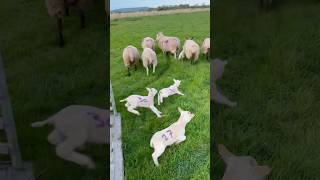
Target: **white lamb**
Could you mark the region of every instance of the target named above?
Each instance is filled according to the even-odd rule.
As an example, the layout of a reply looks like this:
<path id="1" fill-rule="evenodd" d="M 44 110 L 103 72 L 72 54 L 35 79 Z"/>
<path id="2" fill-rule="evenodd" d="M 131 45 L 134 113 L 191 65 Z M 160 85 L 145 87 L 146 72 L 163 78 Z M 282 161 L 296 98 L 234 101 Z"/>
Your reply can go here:
<path id="1" fill-rule="evenodd" d="M 190 39 L 188 40 L 186 40 L 184 44 L 183 49 L 181 52 L 179 56 L 179 59 L 185 58 L 185 57 L 190 60 L 193 56 L 194 60 L 190 62 L 196 62 L 198 60 L 200 52 L 200 48 L 198 44 L 194 41 Z"/>
<path id="2" fill-rule="evenodd" d="M 178 144 L 186 140 L 185 132 L 185 128 L 186 126 L 191 120 L 195 115 L 189 111 L 185 111 L 183 110 L 179 107 L 178 109 L 180 113 L 180 116 L 178 120 L 174 123 L 168 127 L 162 130 L 155 133 L 152 137 L 150 141 L 150 145 L 153 149 L 154 147 L 154 152 L 152 155 L 153 160 L 156 166 L 159 166 L 158 159 L 159 156 L 165 151 L 166 147 L 171 145 L 174 144 Z"/>
<path id="3" fill-rule="evenodd" d="M 173 78 L 174 84 L 166 88 L 164 88 L 159 91 L 158 98 L 158 104 L 159 106 L 162 102 L 163 104 L 163 98 L 165 98 L 175 94 L 183 95 L 185 95 L 178 90 L 180 89 L 178 89 L 181 83 L 181 81 L 179 80 L 174 79 Z"/>
<path id="4" fill-rule="evenodd" d="M 202 50 L 205 55 L 207 60 L 209 59 L 210 47 L 210 38 L 205 38 L 202 45 Z"/>
<path id="5" fill-rule="evenodd" d="M 90 106 L 80 105 L 72 105 L 63 109 L 54 115 L 50 117 L 45 121 L 35 122 L 30 125 L 33 127 L 41 127 L 47 124 L 52 124 L 55 128 L 48 136 L 48 140 L 51 144 L 56 146 L 56 154 L 61 158 L 65 160 L 73 162 L 86 167 L 92 170 L 95 166 L 94 162 L 87 156 L 76 151 L 78 148 L 82 148 L 86 143 L 90 143 L 105 144 L 109 143 L 109 139 L 110 119 L 108 110 L 98 108 Z"/>
<path id="6" fill-rule="evenodd" d="M 236 156 L 230 152 L 229 151 L 226 147 L 222 145 L 218 145 L 218 150 L 224 162 L 226 163 L 227 167 L 223 177 L 222 180 L 263 180 L 265 176 L 266 176 L 271 173 L 271 168 L 267 166 L 264 166 L 258 165 L 257 161 L 252 157 L 250 156 Z"/>
<path id="7" fill-rule="evenodd" d="M 139 107 L 143 107 L 151 109 L 157 116 L 159 118 L 161 118 L 161 114 L 162 114 L 154 105 L 154 97 L 157 93 L 157 90 L 153 88 L 146 88 L 148 91 L 148 96 L 132 95 L 120 101 L 121 102 L 127 101 L 126 102 L 125 106 L 126 106 L 128 111 L 137 115 L 141 115 L 140 114 L 135 108 Z"/>
<path id="8" fill-rule="evenodd" d="M 137 48 L 131 45 L 127 46 L 123 51 L 123 62 L 125 67 L 127 68 L 128 72 L 128 76 L 130 76 L 130 68 L 133 64 L 134 66 L 136 71 L 137 67 L 137 63 L 139 62 L 140 57 L 139 52 Z"/>
<path id="9" fill-rule="evenodd" d="M 173 37 L 165 36 L 162 32 L 158 32 L 157 35 L 156 40 L 158 43 L 159 48 L 162 50 L 163 54 L 169 52 L 173 54 L 174 54 L 175 59 L 177 58 L 177 54 L 179 49 L 180 49 L 180 42 L 179 38 L 175 37 Z"/>
<path id="10" fill-rule="evenodd" d="M 150 37 L 147 37 L 143 39 L 141 43 L 141 45 L 143 49 L 148 48 L 155 50 L 153 49 L 155 49 L 154 44 L 154 39 Z"/>
<path id="11" fill-rule="evenodd" d="M 227 63 L 227 61 L 223 61 L 219 59 L 215 59 L 212 61 L 211 68 L 211 73 L 213 77 L 212 79 L 211 77 L 211 87 L 212 85 L 211 92 L 211 99 L 217 103 L 222 104 L 224 104 L 230 107 L 234 107 L 237 106 L 237 103 L 235 102 L 230 101 L 230 100 L 219 92 L 216 85 L 216 81 L 222 77 L 224 70 L 224 68 Z"/>
<path id="12" fill-rule="evenodd" d="M 155 52 L 150 48 L 146 48 L 143 50 L 142 57 L 143 65 L 146 69 L 147 73 L 147 77 L 149 74 L 149 66 L 153 68 L 153 73 L 155 73 L 155 69 L 157 65 L 157 57 Z"/>

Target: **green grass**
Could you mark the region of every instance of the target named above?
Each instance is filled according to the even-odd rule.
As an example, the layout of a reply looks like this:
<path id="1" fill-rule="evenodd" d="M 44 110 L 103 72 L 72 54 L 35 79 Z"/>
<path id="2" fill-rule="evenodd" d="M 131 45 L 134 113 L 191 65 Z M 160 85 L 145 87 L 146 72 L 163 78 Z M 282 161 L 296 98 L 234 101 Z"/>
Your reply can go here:
<path id="1" fill-rule="evenodd" d="M 254 1 L 237 2 L 231 0 L 215 3 L 215 14 L 213 19 L 214 27 L 214 56 L 229 59 L 223 78 L 218 82 L 219 86 L 228 97 L 238 102 L 238 107 L 233 109 L 217 105 L 213 106 L 214 149 L 212 149 L 214 179 L 220 179 L 226 167 L 217 153 L 216 144 L 224 144 L 234 153 L 240 155 L 250 155 L 256 158 L 260 164 L 267 164 L 273 169 L 268 179 L 277 180 L 298 180 L 303 179 L 314 180 L 319 179 L 320 169 L 320 161 L 319 156 L 320 148 L 319 133 L 320 83 L 320 35 L 319 12 L 320 4 L 312 1 L 298 2 L 282 1 L 275 5 L 274 9 L 268 13 L 259 12 Z"/>
<path id="2" fill-rule="evenodd" d="M 105 48 L 106 39 L 105 28 L 104 2 L 98 2 L 89 13 L 87 28 L 80 31 L 80 22 L 77 11 L 71 11 L 71 16 L 66 18 L 64 35 L 67 43 L 64 48 L 59 48 L 57 44 L 56 25 L 55 20 L 48 16 L 45 7 L 44 1 L 40 0 L 32 1 L 13 1 L 0 1 L 0 21 L 2 22 L 0 30 L 0 47 L 3 57 L 17 128 L 20 146 L 24 160 L 33 162 L 35 175 L 43 174 L 38 180 L 54 180 L 59 179 L 63 180 L 78 179 L 92 180 L 105 179 L 109 176 L 107 169 L 109 151 L 107 146 L 91 145 L 85 151 L 97 164 L 97 169 L 91 171 L 60 159 L 56 156 L 54 147 L 47 142 L 47 136 L 52 128 L 52 126 L 36 129 L 30 127 L 31 122 L 43 120 L 69 104 L 86 104 L 101 107 L 107 107 L 108 100 L 107 79 L 107 64 L 105 60 L 107 56 Z"/>
<path id="3" fill-rule="evenodd" d="M 209 148 L 210 144 L 209 125 L 209 114 L 210 108 L 209 95 L 209 64 L 202 55 L 198 63 L 193 65 L 186 61 L 179 61 L 174 59 L 173 56 L 168 57 L 164 57 L 159 49 L 156 50 L 158 61 L 155 75 L 146 76 L 146 71 L 140 62 L 138 71 L 132 71 L 132 75 L 128 77 L 122 61 L 122 49 L 131 44 L 138 48 L 141 53 L 142 50 L 140 43 L 143 38 L 149 36 L 155 38 L 157 32 L 161 31 L 165 34 L 179 37 L 183 43 L 186 37 L 194 37 L 197 42 L 201 44 L 204 38 L 210 36 L 209 23 L 209 12 L 198 12 L 200 13 L 181 14 L 134 18 L 120 19 L 111 22 L 111 46 L 110 55 L 111 78 L 118 109 L 122 117 L 123 139 L 123 147 L 125 171 L 125 175 L 127 179 L 209 179 Z M 160 167 L 156 168 L 153 163 L 151 155 L 153 151 L 149 144 L 151 138 L 154 133 L 168 126 L 177 120 L 179 116 L 178 106 L 195 113 L 195 118 L 187 125 L 186 130 L 187 140 L 179 145 L 169 147 L 159 159 Z M 153 87 L 158 90 L 162 88 L 167 87 L 173 83 L 173 78 L 183 80 L 180 87 L 185 96 L 173 96 L 165 99 L 163 104 L 156 107 L 167 116 L 158 119 L 150 110 L 139 108 L 140 116 L 129 113 L 125 108 L 124 104 L 118 101 L 132 94 L 147 95 L 146 87 Z"/>

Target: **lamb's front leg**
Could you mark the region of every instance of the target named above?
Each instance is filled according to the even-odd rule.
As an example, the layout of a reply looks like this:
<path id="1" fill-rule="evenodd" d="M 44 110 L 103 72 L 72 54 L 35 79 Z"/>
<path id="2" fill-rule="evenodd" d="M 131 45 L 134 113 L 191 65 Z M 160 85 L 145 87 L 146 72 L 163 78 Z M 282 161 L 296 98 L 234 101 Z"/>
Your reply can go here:
<path id="1" fill-rule="evenodd" d="M 176 144 L 178 144 L 186 140 L 186 136 L 184 135 L 182 135 L 182 137 L 181 135 L 175 143 Z"/>
<path id="2" fill-rule="evenodd" d="M 128 107 L 127 110 L 132 113 L 137 115 L 141 115 L 140 114 L 138 111 L 131 107 Z"/>
<path id="3" fill-rule="evenodd" d="M 177 94 L 181 95 L 185 95 L 182 93 L 178 90 L 177 89 Z"/>
<path id="4" fill-rule="evenodd" d="M 150 109 L 156 114 L 158 118 L 161 118 L 161 113 L 155 106 L 151 106 Z"/>
<path id="5" fill-rule="evenodd" d="M 56 148 L 56 152 L 59 157 L 66 160 L 76 163 L 80 165 L 85 166 L 90 169 L 96 168 L 95 167 L 95 165 L 93 161 L 87 156 L 83 154 L 79 153 L 75 151 L 76 148 L 81 146 L 85 143 L 87 138 L 83 130 L 83 133 L 75 134 L 69 137 L 67 137 L 66 141 L 63 142 L 59 144 Z"/>

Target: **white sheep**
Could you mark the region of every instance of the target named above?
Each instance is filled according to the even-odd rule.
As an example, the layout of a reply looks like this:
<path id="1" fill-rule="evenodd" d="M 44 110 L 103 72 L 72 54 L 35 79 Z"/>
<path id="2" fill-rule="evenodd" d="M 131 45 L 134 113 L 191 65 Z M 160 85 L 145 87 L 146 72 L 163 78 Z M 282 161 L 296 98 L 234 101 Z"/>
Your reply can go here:
<path id="1" fill-rule="evenodd" d="M 83 154 L 76 152 L 76 149 L 83 147 L 86 143 L 109 144 L 109 135 L 110 123 L 109 114 L 110 114 L 108 110 L 98 108 L 90 106 L 80 105 L 72 105 L 63 109 L 57 113 L 46 120 L 45 121 L 35 122 L 30 125 L 33 127 L 41 127 L 47 124 L 53 124 L 55 128 L 48 136 L 48 142 L 56 146 L 56 154 L 61 158 L 65 160 L 73 162 L 91 169 L 95 167 L 94 163 L 90 158 Z"/>
<path id="2" fill-rule="evenodd" d="M 185 111 L 183 110 L 179 107 L 178 109 L 180 113 L 180 116 L 178 120 L 174 123 L 168 127 L 162 130 L 155 133 L 152 137 L 150 141 L 150 146 L 155 149 L 154 150 L 152 157 L 155 165 L 159 167 L 158 158 L 165 151 L 166 147 L 171 145 L 174 144 L 178 144 L 186 140 L 185 132 L 185 128 L 186 126 L 191 120 L 195 115 L 189 111 Z"/>
<path id="3" fill-rule="evenodd" d="M 139 61 L 140 57 L 140 56 L 139 52 L 137 48 L 131 45 L 127 46 L 123 51 L 123 61 L 124 65 L 128 72 L 128 76 L 130 76 L 130 67 L 134 65 L 136 71 L 137 67 L 137 65 Z"/>
<path id="4" fill-rule="evenodd" d="M 132 95 L 120 101 L 121 102 L 127 101 L 126 102 L 125 106 L 126 106 L 128 111 L 134 114 L 139 115 L 141 114 L 134 108 L 141 107 L 148 108 L 152 110 L 157 116 L 159 118 L 161 118 L 161 114 L 162 114 L 154 105 L 154 97 L 157 93 L 157 90 L 153 88 L 146 88 L 148 92 L 148 96 Z"/>
<path id="5" fill-rule="evenodd" d="M 229 62 L 225 61 L 223 61 L 219 59 L 215 59 L 212 61 L 211 68 L 211 73 L 213 77 L 212 79 L 211 77 L 211 84 L 212 88 L 211 89 L 211 96 L 212 100 L 216 102 L 216 103 L 228 105 L 229 107 L 233 107 L 237 106 L 237 104 L 236 102 L 232 102 L 226 97 L 219 92 L 216 85 L 216 81 L 222 77 L 224 70 L 225 65 Z"/>
<path id="6" fill-rule="evenodd" d="M 149 66 L 153 68 L 153 73 L 155 73 L 155 69 L 157 65 L 157 58 L 156 54 L 153 50 L 149 48 L 145 48 L 143 51 L 142 56 L 143 66 L 146 68 L 147 76 L 149 75 Z"/>
<path id="7" fill-rule="evenodd" d="M 173 79 L 174 83 L 174 84 L 166 88 L 161 89 L 158 94 L 158 104 L 159 106 L 162 102 L 163 104 L 163 98 L 165 98 L 175 94 L 183 95 L 185 95 L 178 90 L 180 89 L 178 89 L 181 83 L 181 81 L 179 80 Z"/>
<path id="8" fill-rule="evenodd" d="M 143 49 L 148 48 L 150 48 L 154 50 L 155 49 L 154 44 L 154 39 L 150 37 L 147 37 L 143 39 L 141 43 L 141 45 Z"/>
<path id="9" fill-rule="evenodd" d="M 209 59 L 210 49 L 210 38 L 205 38 L 202 45 L 202 50 L 205 55 L 207 60 Z"/>
<path id="10" fill-rule="evenodd" d="M 158 32 L 157 35 L 156 40 L 158 43 L 159 48 L 162 50 L 163 54 L 169 52 L 173 54 L 174 54 L 174 57 L 176 60 L 178 51 L 180 48 L 180 42 L 179 38 L 175 37 L 173 37 L 165 36 L 162 32 Z"/>
<path id="11" fill-rule="evenodd" d="M 198 60 L 200 52 L 200 48 L 198 44 L 194 41 L 191 39 L 187 40 L 186 40 L 184 44 L 183 49 L 180 54 L 179 56 L 179 60 L 180 59 L 186 58 L 190 60 L 193 56 L 194 60 L 192 61 L 191 59 L 191 63 L 194 62 L 196 62 Z"/>
<path id="12" fill-rule="evenodd" d="M 229 151 L 224 145 L 218 145 L 218 150 L 224 162 L 226 163 L 227 167 L 223 177 L 222 180 L 261 180 L 271 172 L 271 168 L 267 166 L 264 166 L 258 165 L 257 161 L 252 157 L 250 156 L 236 156 L 230 152 Z"/>

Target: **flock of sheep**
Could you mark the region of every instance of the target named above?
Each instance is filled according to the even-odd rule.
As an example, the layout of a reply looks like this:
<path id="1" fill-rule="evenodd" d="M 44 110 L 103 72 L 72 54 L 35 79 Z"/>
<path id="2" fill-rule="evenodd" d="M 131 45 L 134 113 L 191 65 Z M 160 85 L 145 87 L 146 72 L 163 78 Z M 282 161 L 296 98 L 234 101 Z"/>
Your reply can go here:
<path id="1" fill-rule="evenodd" d="M 194 40 L 190 39 L 186 40 L 181 51 L 180 50 L 180 41 L 178 37 L 165 36 L 162 32 L 158 32 L 155 40 L 150 37 L 145 37 L 141 43 L 143 50 L 141 57 L 143 65 L 146 70 L 148 76 L 149 74 L 149 69 L 151 66 L 155 74 L 155 69 L 158 63 L 157 59 L 157 55 L 155 51 L 155 41 L 157 43 L 163 54 L 169 53 L 174 55 L 174 59 L 181 59 L 185 58 L 194 62 L 198 60 L 200 52 L 200 47 Z M 185 127 L 195 115 L 189 111 L 183 110 L 179 107 L 177 108 L 180 113 L 179 119 L 168 127 L 153 134 L 153 135 L 150 141 L 150 145 L 154 150 L 152 157 L 155 165 L 159 166 L 158 158 L 165 151 L 166 147 L 174 144 L 178 144 L 186 140 L 185 131 Z M 136 115 L 140 115 L 141 114 L 135 109 L 139 107 L 147 108 L 154 112 L 158 118 L 162 118 L 162 113 L 155 107 L 154 98 L 158 93 L 158 105 L 163 104 L 163 99 L 176 94 L 179 95 L 184 95 L 179 89 L 181 82 L 180 80 L 173 79 L 174 83 L 168 87 L 161 89 L 159 92 L 154 88 L 146 88 L 148 92 L 148 96 L 135 95 L 131 95 L 119 102 L 126 102 L 125 105 L 128 111 Z M 138 49 L 130 44 L 123 51 L 123 60 L 125 68 L 128 70 L 128 75 L 130 75 L 130 69 L 133 65 L 136 69 L 140 59 L 140 55 Z M 210 50 L 210 38 L 205 38 L 202 45 L 202 51 L 208 59 Z"/>
<path id="2" fill-rule="evenodd" d="M 123 51 L 123 62 L 125 67 L 128 71 L 128 75 L 130 76 L 130 69 L 133 65 L 136 69 L 141 57 L 144 68 L 146 69 L 147 75 L 149 75 L 149 68 L 152 68 L 153 73 L 155 73 L 155 69 L 158 63 L 157 56 L 155 49 L 155 41 L 152 37 L 147 37 L 142 40 L 141 45 L 143 49 L 141 56 L 137 48 L 131 45 L 127 46 Z M 178 37 L 165 36 L 162 32 L 158 32 L 156 36 L 156 42 L 158 43 L 158 47 L 161 49 L 163 54 L 169 53 L 173 54 L 175 59 L 177 59 L 178 54 L 180 50 L 180 41 Z M 187 40 L 186 40 L 180 53 L 178 59 L 183 59 L 185 58 L 192 61 L 190 62 L 194 63 L 198 60 L 200 52 L 200 47 L 192 38 Z M 206 55 L 207 61 L 209 57 L 210 47 L 210 38 L 205 38 L 202 44 L 202 52 Z"/>

